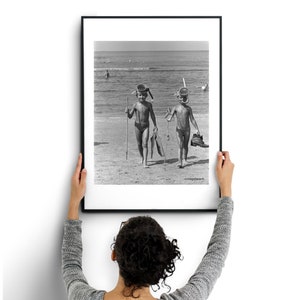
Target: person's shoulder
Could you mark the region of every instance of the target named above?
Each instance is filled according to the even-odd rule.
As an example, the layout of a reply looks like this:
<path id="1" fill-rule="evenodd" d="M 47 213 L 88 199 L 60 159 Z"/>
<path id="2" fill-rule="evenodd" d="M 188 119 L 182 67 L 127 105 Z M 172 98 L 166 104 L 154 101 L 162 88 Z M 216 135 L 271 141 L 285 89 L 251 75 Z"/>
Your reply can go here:
<path id="1" fill-rule="evenodd" d="M 146 101 L 146 105 L 147 107 L 152 109 L 153 106 L 151 102 Z"/>
<path id="2" fill-rule="evenodd" d="M 186 104 L 186 109 L 191 112 L 192 112 L 192 110 L 191 106 L 187 105 Z"/>

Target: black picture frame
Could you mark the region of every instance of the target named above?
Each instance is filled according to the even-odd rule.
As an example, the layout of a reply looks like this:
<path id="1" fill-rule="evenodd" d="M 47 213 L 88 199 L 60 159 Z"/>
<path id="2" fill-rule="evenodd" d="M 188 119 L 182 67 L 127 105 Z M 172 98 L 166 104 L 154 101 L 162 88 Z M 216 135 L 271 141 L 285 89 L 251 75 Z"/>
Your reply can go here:
<path id="1" fill-rule="evenodd" d="M 222 150 L 222 16 L 82 16 L 81 21 L 81 150 L 83 154 L 83 164 L 88 170 L 87 192 L 82 204 L 82 212 L 109 212 L 126 211 L 139 212 L 143 211 L 160 212 L 171 212 L 216 211 L 219 191 L 214 175 L 215 153 Z M 208 170 L 209 184 L 169 184 L 165 183 L 159 184 L 134 184 L 128 183 L 124 184 L 112 183 L 95 183 L 95 174 L 96 164 L 89 162 L 95 154 L 93 147 L 95 148 L 95 133 L 91 134 L 91 131 L 95 130 L 95 120 L 90 122 L 94 113 L 86 113 L 95 109 L 95 86 L 95 55 L 96 41 L 107 48 L 115 43 L 119 52 L 123 41 L 126 45 L 133 42 L 143 45 L 147 42 L 166 44 L 173 42 L 194 43 L 206 41 L 198 36 L 198 29 L 206 32 L 202 35 L 208 37 L 209 51 L 209 111 L 208 116 L 214 120 L 212 127 L 209 119 L 209 141 Z M 178 28 L 185 27 L 185 32 L 176 39 L 166 40 L 166 36 L 157 30 L 150 37 L 144 37 L 141 41 L 131 36 L 126 37 L 126 33 L 130 32 L 127 27 L 135 26 L 145 33 L 154 23 L 157 28 L 159 22 L 163 22 L 167 26 L 179 23 Z M 189 30 L 194 31 L 189 40 L 183 40 L 183 35 Z M 179 200 L 169 202 L 165 199 L 179 196 Z M 141 195 L 135 200 L 131 200 L 135 194 Z M 103 24 L 106 29 L 106 34 L 102 34 Z M 128 25 L 131 21 L 136 25 Z M 140 198 L 145 202 L 142 206 Z M 208 191 L 202 192 L 208 186 Z M 197 29 L 197 24 L 201 25 Z M 210 102 L 214 100 L 214 105 Z M 174 173 L 179 170 L 174 169 Z M 189 198 L 193 198 L 190 203 Z"/>

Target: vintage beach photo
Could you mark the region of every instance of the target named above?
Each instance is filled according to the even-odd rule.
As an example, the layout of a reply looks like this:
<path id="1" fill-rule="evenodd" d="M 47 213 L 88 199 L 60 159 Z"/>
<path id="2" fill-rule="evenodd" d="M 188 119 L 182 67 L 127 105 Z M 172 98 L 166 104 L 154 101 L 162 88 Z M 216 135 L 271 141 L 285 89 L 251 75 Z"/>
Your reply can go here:
<path id="1" fill-rule="evenodd" d="M 94 185 L 209 185 L 209 179 L 209 41 L 94 41 Z"/>

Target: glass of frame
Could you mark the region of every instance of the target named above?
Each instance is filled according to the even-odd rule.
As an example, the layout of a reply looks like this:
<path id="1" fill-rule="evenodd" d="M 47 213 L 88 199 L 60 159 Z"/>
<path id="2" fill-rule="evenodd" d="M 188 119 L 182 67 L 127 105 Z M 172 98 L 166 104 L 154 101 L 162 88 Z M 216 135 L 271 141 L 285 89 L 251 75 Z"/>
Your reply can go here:
<path id="1" fill-rule="evenodd" d="M 216 153 L 222 149 L 221 115 L 222 93 L 221 71 L 222 57 L 221 17 L 199 17 L 82 17 L 81 56 L 81 92 L 82 110 L 81 121 L 81 143 L 85 167 L 88 171 L 86 196 L 83 202 L 83 211 L 175 211 L 216 210 L 219 193 L 219 189 L 215 175 Z"/>

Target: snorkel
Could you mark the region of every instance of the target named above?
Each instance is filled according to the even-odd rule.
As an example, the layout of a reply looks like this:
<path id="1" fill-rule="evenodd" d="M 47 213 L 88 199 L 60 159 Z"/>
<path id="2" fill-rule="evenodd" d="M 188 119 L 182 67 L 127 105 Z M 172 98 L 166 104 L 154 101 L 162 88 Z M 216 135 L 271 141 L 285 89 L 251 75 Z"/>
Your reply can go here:
<path id="1" fill-rule="evenodd" d="M 184 78 L 182 78 L 183 82 L 183 87 L 179 89 L 180 90 L 175 93 L 175 97 L 176 95 L 178 99 L 181 104 L 187 104 L 189 102 L 188 95 L 188 90 L 186 86 L 186 83 Z"/>
<path id="2" fill-rule="evenodd" d="M 131 93 L 136 95 L 136 96 L 139 100 L 139 101 L 143 100 L 142 101 L 146 100 L 146 99 L 148 95 L 148 92 L 153 102 L 153 96 L 149 88 L 146 88 L 145 85 L 141 84 L 138 85 L 136 90 Z"/>
<path id="3" fill-rule="evenodd" d="M 188 95 L 188 89 L 185 87 L 181 88 L 176 94 L 176 95 L 180 103 L 185 104 L 187 104 L 189 102 Z"/>

